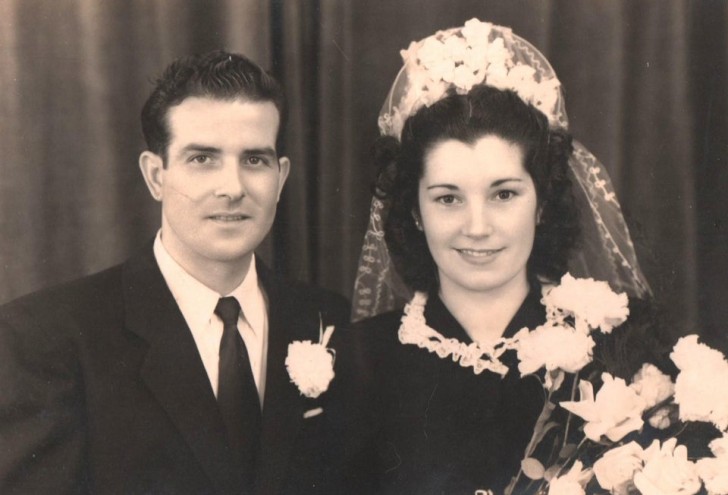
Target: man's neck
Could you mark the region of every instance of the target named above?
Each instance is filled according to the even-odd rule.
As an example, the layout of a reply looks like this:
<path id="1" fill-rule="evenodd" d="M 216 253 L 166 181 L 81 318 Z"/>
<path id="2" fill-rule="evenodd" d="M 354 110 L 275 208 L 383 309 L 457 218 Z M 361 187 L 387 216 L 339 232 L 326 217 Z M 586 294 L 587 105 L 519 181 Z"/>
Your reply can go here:
<path id="1" fill-rule="evenodd" d="M 161 237 L 162 245 L 173 260 L 191 276 L 212 290 L 224 296 L 229 294 L 242 283 L 247 275 L 254 257 L 252 252 L 240 258 L 232 260 L 217 260 L 195 256 L 167 245 Z"/>

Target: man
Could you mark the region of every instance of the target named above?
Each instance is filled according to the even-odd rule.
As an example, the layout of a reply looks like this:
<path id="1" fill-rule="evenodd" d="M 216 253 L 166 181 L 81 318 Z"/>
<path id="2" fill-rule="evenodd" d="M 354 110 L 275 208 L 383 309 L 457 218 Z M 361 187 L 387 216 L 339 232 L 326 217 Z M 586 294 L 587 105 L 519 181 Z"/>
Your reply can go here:
<path id="1" fill-rule="evenodd" d="M 65 285 L 27 296 L 0 308 L 0 493 L 252 493 L 256 494 L 334 492 L 326 483 L 331 458 L 337 452 L 326 442 L 326 392 L 315 400 L 304 397 L 289 377 L 285 362 L 290 342 L 319 339 L 320 325 L 343 325 L 349 318 L 346 300 L 324 291 L 280 281 L 253 254 L 271 228 L 280 194 L 290 170 L 289 160 L 276 154 L 284 99 L 279 84 L 244 56 L 217 52 L 174 62 L 158 82 L 141 113 L 147 147 L 138 160 L 151 196 L 162 204 L 162 223 L 155 240 L 124 264 Z"/>

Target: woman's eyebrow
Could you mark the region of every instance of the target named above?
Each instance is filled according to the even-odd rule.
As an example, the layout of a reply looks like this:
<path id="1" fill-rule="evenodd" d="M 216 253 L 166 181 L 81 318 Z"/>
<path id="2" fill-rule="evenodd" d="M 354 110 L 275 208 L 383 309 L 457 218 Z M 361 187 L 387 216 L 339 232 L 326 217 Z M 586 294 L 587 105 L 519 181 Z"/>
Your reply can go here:
<path id="1" fill-rule="evenodd" d="M 451 184 L 445 183 L 443 184 L 434 184 L 427 187 L 427 190 L 438 188 L 444 188 L 450 190 L 458 190 L 459 188 L 458 186 Z"/>
<path id="2" fill-rule="evenodd" d="M 491 184 L 491 187 L 497 187 L 504 184 L 504 183 L 513 182 L 523 182 L 523 179 L 515 177 L 511 178 L 507 178 L 499 179 L 495 181 Z"/>

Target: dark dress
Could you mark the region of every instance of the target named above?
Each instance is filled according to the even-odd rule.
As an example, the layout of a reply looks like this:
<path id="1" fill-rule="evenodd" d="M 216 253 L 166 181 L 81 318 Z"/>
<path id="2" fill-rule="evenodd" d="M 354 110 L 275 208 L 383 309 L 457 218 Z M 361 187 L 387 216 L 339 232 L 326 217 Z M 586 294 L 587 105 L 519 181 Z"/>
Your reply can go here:
<path id="1" fill-rule="evenodd" d="M 339 356 L 352 361 L 341 369 L 359 369 L 340 383 L 359 383 L 351 389 L 357 397 L 349 397 L 349 405 L 358 408 L 356 426 L 368 425 L 368 433 L 358 432 L 360 443 L 348 450 L 358 454 L 356 467 L 351 470 L 357 473 L 359 493 L 473 494 L 476 489 L 491 489 L 499 494 L 517 472 L 536 420 L 543 406 L 544 395 L 542 385 L 535 376 L 520 377 L 514 351 L 508 351 L 501 359 L 510 369 L 505 377 L 486 371 L 478 375 L 448 358 L 442 358 L 419 347 L 400 343 L 397 335 L 402 311 L 386 314 L 361 322 L 348 332 L 348 337 L 354 337 L 356 352 Z M 431 296 L 425 308 L 426 323 L 446 337 L 468 343 L 473 342 L 437 296 Z M 510 337 L 523 327 L 534 328 L 544 322 L 546 312 L 540 302 L 540 287 L 534 287 L 506 329 L 504 336 Z M 366 476 L 374 476 L 373 484 Z"/>

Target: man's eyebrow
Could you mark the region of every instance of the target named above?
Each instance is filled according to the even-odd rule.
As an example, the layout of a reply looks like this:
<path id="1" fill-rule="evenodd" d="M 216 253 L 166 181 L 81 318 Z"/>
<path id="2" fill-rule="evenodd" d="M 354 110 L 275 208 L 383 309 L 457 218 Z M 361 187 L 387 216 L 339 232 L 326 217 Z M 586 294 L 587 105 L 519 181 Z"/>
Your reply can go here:
<path id="1" fill-rule="evenodd" d="M 261 148 L 252 148 L 243 150 L 243 155 L 247 156 L 254 155 L 264 155 L 273 157 L 277 157 L 277 153 L 275 149 L 271 147 L 265 147 Z"/>
<path id="2" fill-rule="evenodd" d="M 185 146 L 180 150 L 180 154 L 183 154 L 191 152 L 197 152 L 214 153 L 216 154 L 221 152 L 220 149 L 212 146 L 208 146 L 199 144 L 192 143 Z"/>

